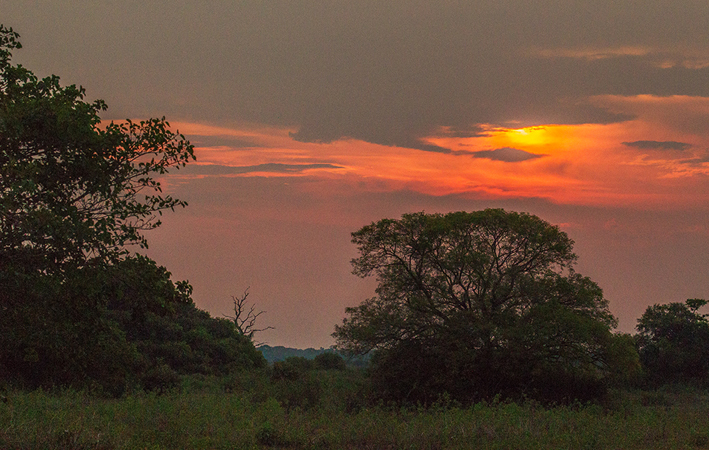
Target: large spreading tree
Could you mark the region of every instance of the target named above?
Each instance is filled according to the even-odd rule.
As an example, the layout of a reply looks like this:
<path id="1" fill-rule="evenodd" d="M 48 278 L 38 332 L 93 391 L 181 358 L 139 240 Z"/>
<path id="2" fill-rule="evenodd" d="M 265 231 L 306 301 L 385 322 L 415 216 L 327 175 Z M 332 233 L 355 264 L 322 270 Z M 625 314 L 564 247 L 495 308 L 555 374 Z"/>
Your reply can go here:
<path id="1" fill-rule="evenodd" d="M 375 296 L 346 311 L 348 316 L 334 333 L 340 348 L 350 353 L 361 354 L 374 351 L 372 374 L 375 385 L 384 397 L 417 401 L 430 401 L 445 393 L 465 402 L 497 395 L 525 395 L 553 401 L 597 396 L 603 389 L 604 381 L 620 368 L 637 370 L 637 359 L 630 338 L 611 333 L 616 323 L 600 288 L 588 278 L 573 271 L 576 257 L 572 250 L 573 242 L 564 232 L 533 215 L 489 209 L 472 213 L 458 212 L 447 214 L 405 214 L 400 220 L 384 219 L 353 233 L 353 242 L 358 246 L 360 257 L 352 261 L 355 274 L 363 277 L 375 275 L 379 283 Z"/>

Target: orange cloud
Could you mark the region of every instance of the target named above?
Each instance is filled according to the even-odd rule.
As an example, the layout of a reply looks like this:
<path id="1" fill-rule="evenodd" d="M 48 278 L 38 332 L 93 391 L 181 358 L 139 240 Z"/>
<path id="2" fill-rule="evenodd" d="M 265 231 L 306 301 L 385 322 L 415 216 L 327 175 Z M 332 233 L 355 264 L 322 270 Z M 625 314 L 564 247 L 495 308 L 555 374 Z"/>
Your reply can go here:
<path id="1" fill-rule="evenodd" d="M 653 49 L 643 46 L 639 47 L 625 46 L 619 47 L 597 48 L 586 47 L 580 48 L 535 48 L 530 51 L 530 54 L 544 58 L 557 58 L 561 57 L 591 60 L 595 60 L 621 56 L 643 56 L 651 53 Z"/>
<path id="2" fill-rule="evenodd" d="M 581 59 L 589 61 L 629 56 L 646 58 L 652 66 L 663 68 L 683 67 L 689 69 L 701 69 L 709 66 L 709 52 L 704 46 L 687 47 L 683 48 L 675 46 L 669 47 L 627 46 L 618 46 L 616 47 L 589 47 L 567 48 L 533 48 L 528 52 L 532 56 L 543 58 L 568 58 Z"/>
<path id="3" fill-rule="evenodd" d="M 327 182 L 326 192 L 354 189 L 368 191 L 410 190 L 431 195 L 453 194 L 479 198 L 539 197 L 560 203 L 596 205 L 632 205 L 642 207 L 663 207 L 667 205 L 706 205 L 709 198 L 709 142 L 706 118 L 709 113 L 709 99 L 693 97 L 603 96 L 591 98 L 590 102 L 617 112 L 631 114 L 637 118 L 623 123 L 568 125 L 551 124 L 522 128 L 504 128 L 483 124 L 477 126 L 482 131 L 471 137 L 454 137 L 444 128 L 422 139 L 423 143 L 451 150 L 447 153 L 385 146 L 349 139 L 326 143 L 297 142 L 291 137 L 292 129 L 248 125 L 231 128 L 189 123 L 172 124 L 190 138 L 206 142 L 210 138 L 223 138 L 219 145 L 197 146 L 198 163 L 227 167 L 205 176 L 304 177 L 318 181 L 318 190 Z M 239 139 L 239 146 L 229 146 L 229 139 Z"/>

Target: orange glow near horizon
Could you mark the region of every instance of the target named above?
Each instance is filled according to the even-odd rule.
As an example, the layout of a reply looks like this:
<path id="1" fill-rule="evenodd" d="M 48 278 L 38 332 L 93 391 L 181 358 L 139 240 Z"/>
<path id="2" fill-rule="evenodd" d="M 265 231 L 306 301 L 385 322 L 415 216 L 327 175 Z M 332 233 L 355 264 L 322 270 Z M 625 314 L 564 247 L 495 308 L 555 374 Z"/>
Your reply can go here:
<path id="1" fill-rule="evenodd" d="M 237 167 L 256 166 L 251 172 L 223 176 L 300 177 L 327 182 L 331 193 L 352 189 L 376 191 L 410 190 L 431 195 L 453 194 L 481 198 L 537 197 L 560 203 L 596 205 L 659 207 L 669 204 L 707 204 L 709 191 L 706 187 L 709 171 L 709 141 L 704 134 L 687 129 L 695 116 L 709 113 L 709 99 L 692 97 L 607 96 L 591 99 L 596 103 L 618 111 L 637 115 L 636 119 L 620 123 L 568 125 L 549 124 L 523 128 L 505 128 L 489 125 L 478 125 L 484 131 L 473 137 L 450 137 L 443 127 L 439 133 L 421 139 L 422 143 L 448 149 L 449 153 L 384 146 L 346 138 L 330 143 L 309 143 L 292 140 L 290 129 L 250 125 L 231 128 L 189 123 L 172 124 L 189 138 L 208 141 L 210 137 L 228 141 L 217 145 L 197 146 L 198 164 L 212 164 Z M 644 148 L 630 143 L 639 142 L 679 142 L 687 144 L 688 149 Z M 288 172 L 260 168 L 262 164 L 288 165 Z M 688 118 L 686 123 L 676 122 L 679 110 Z M 242 141 L 238 147 L 229 147 L 228 138 Z M 298 165 L 306 165 L 303 170 L 297 170 Z M 314 163 L 328 166 L 306 166 Z"/>
<path id="2" fill-rule="evenodd" d="M 582 59 L 590 61 L 628 56 L 643 57 L 651 56 L 653 65 L 662 68 L 682 67 L 689 69 L 701 69 L 709 66 L 709 52 L 703 45 L 689 46 L 679 46 L 666 47 L 632 46 L 608 47 L 552 48 L 533 48 L 529 50 L 529 54 L 543 58 L 565 58 Z"/>

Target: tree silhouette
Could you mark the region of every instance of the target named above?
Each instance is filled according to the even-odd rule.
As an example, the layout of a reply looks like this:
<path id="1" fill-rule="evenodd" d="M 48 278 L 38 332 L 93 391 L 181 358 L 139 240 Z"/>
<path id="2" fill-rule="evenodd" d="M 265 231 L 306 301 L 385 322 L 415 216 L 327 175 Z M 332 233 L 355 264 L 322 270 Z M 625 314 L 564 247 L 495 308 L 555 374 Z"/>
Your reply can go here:
<path id="1" fill-rule="evenodd" d="M 374 297 L 346 311 L 348 316 L 334 333 L 339 348 L 355 355 L 374 350 L 373 371 L 374 381 L 388 397 L 428 401 L 445 392 L 464 400 L 510 393 L 557 399 L 598 395 L 602 391 L 603 381 L 612 371 L 613 357 L 635 352 L 609 351 L 620 341 L 611 332 L 616 323 L 600 288 L 593 281 L 574 272 L 575 255 L 572 251 L 573 242 L 564 232 L 533 215 L 490 209 L 484 211 L 443 214 L 407 213 L 399 220 L 385 219 L 364 227 L 352 235 L 361 255 L 352 261 L 355 274 L 363 277 L 375 275 L 379 283 Z"/>

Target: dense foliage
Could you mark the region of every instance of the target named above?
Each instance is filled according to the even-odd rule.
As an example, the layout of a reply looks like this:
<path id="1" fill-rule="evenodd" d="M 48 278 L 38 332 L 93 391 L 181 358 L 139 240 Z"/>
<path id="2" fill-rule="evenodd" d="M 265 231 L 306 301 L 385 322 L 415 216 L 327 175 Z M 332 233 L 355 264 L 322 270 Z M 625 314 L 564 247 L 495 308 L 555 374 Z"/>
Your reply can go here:
<path id="1" fill-rule="evenodd" d="M 334 334 L 340 348 L 351 353 L 376 352 L 372 361 L 372 375 L 375 386 L 385 398 L 431 401 L 444 393 L 465 401 L 501 395 L 526 395 L 547 400 L 596 397 L 604 391 L 605 383 L 616 372 L 638 370 L 637 357 L 630 339 L 610 332 L 616 323 L 600 288 L 589 279 L 574 272 L 573 242 L 559 229 L 532 215 L 490 209 L 473 213 L 427 214 L 406 214 L 399 220 L 381 220 L 353 233 L 353 242 L 358 245 L 361 256 L 353 261 L 354 272 L 361 276 L 376 275 L 379 282 L 375 297 L 354 308 L 347 308 L 348 316 Z"/>
<path id="2" fill-rule="evenodd" d="M 130 256 L 126 246 L 132 244 L 148 247 L 142 231 L 158 227 L 161 211 L 186 204 L 163 193 L 156 177 L 195 158 L 192 145 L 181 135 L 172 132 L 164 119 L 151 119 L 146 121 L 102 124 L 99 113 L 107 108 L 103 101 L 85 103 L 83 87 L 61 86 L 56 75 L 39 80 L 31 71 L 11 63 L 11 50 L 21 47 L 16 33 L 0 25 L 0 379 L 26 386 L 82 385 L 116 396 L 133 386 L 160 390 L 175 384 L 179 373 L 221 373 L 236 368 L 259 366 L 265 362 L 247 338 L 240 336 L 231 321 L 213 318 L 194 307 L 188 282 L 172 283 L 169 272 L 144 256 Z"/>
<path id="3" fill-rule="evenodd" d="M 639 333 L 636 337 L 640 356 L 648 380 L 654 384 L 677 382 L 692 382 L 709 383 L 709 321 L 706 314 L 699 314 L 698 309 L 708 304 L 708 301 L 700 299 L 689 299 L 684 303 L 673 303 L 649 306 L 638 322 L 637 329 Z"/>

